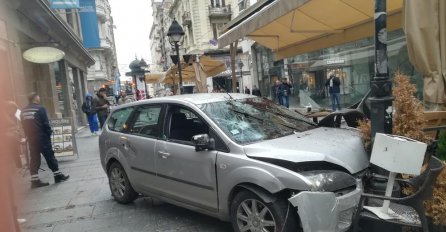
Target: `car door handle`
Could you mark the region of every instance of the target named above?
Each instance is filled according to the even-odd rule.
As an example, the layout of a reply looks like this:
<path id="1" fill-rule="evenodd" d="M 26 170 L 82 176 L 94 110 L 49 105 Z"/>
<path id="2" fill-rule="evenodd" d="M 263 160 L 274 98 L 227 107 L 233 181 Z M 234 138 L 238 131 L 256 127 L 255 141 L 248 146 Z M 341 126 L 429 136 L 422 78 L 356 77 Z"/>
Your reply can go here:
<path id="1" fill-rule="evenodd" d="M 158 152 L 158 154 L 164 159 L 168 159 L 166 158 L 170 157 L 170 153 L 161 151 Z"/>

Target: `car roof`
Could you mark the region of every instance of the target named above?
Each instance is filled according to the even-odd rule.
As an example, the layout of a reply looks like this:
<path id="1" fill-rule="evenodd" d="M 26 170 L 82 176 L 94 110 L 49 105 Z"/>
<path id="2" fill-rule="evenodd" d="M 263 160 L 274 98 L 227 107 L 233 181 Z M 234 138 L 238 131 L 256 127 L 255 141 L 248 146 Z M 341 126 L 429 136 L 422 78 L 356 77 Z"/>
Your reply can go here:
<path id="1" fill-rule="evenodd" d="M 256 96 L 244 94 L 236 93 L 199 93 L 195 94 L 188 94 L 168 96 L 164 97 L 160 97 L 144 100 L 122 105 L 115 108 L 115 109 L 119 109 L 127 106 L 131 106 L 152 103 L 190 103 L 196 105 L 230 100 L 231 98 L 235 100 L 241 99 L 252 98 L 256 97 Z"/>

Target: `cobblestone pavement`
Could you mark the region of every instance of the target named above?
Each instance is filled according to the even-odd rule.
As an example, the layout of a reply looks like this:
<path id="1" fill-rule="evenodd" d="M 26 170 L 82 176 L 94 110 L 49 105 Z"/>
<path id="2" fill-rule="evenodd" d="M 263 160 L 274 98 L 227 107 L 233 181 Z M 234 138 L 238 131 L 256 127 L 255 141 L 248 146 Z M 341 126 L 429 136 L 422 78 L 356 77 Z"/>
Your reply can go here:
<path id="1" fill-rule="evenodd" d="M 84 129 L 77 136 L 79 159 L 70 158 L 60 162 L 60 169 L 71 176 L 69 181 L 55 185 L 51 173 L 43 161 L 41 167 L 47 171 L 40 171 L 40 179 L 51 182 L 51 186 L 30 190 L 29 185 L 29 174 L 18 175 L 17 188 L 22 199 L 19 204 L 19 215 L 28 221 L 22 225 L 23 231 L 28 232 L 97 232 L 101 231 L 112 232 L 131 232 L 142 231 L 153 232 L 157 231 L 161 232 L 193 232 L 197 231 L 222 232 L 232 231 L 230 224 L 225 222 L 165 203 L 148 198 L 137 199 L 133 204 L 125 205 L 118 204 L 112 199 L 107 178 L 100 164 L 98 149 L 98 137 L 89 136 L 88 131 Z"/>

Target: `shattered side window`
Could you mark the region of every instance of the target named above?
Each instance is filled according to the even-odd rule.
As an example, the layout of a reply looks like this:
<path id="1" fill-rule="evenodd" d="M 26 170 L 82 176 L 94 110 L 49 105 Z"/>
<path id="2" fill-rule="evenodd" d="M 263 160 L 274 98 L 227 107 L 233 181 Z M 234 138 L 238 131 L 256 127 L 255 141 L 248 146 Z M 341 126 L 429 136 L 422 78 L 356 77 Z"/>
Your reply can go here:
<path id="1" fill-rule="evenodd" d="M 262 98 L 247 98 L 249 99 L 233 100 L 204 104 L 200 106 L 203 111 L 233 140 L 240 144 L 247 144 L 259 141 L 268 140 L 281 137 L 292 134 L 295 130 L 299 132 L 312 129 L 316 126 L 298 114 L 285 109 L 281 109 L 272 102 Z"/>

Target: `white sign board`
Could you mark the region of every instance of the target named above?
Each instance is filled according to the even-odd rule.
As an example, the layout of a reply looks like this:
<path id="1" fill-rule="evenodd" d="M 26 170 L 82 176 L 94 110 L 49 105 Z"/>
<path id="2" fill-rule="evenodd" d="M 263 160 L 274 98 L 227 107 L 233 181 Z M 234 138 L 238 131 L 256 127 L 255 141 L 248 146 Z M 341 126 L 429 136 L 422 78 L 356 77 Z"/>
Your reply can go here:
<path id="1" fill-rule="evenodd" d="M 370 162 L 391 172 L 415 175 L 420 175 L 422 165 L 427 145 L 427 144 L 408 138 L 399 136 L 376 133 Z"/>
<path id="2" fill-rule="evenodd" d="M 137 89 L 139 90 L 140 99 L 139 100 L 147 99 L 146 98 L 146 93 L 145 88 L 146 90 L 145 81 L 144 79 L 136 78 L 137 85 Z"/>
<path id="3" fill-rule="evenodd" d="M 345 63 L 345 59 L 335 59 L 331 60 L 327 60 L 326 63 L 327 65 L 336 64 L 343 64 Z"/>

